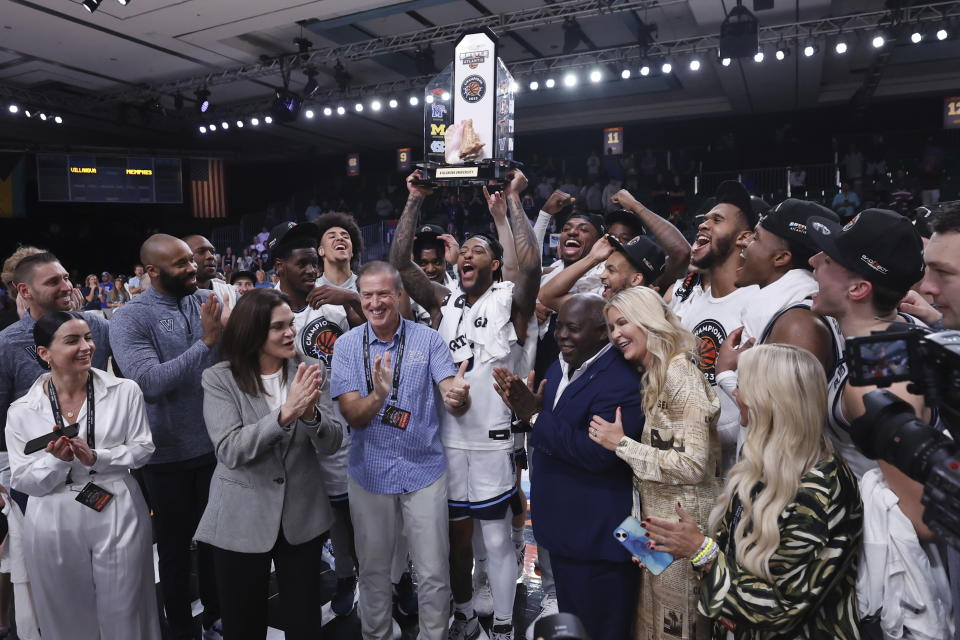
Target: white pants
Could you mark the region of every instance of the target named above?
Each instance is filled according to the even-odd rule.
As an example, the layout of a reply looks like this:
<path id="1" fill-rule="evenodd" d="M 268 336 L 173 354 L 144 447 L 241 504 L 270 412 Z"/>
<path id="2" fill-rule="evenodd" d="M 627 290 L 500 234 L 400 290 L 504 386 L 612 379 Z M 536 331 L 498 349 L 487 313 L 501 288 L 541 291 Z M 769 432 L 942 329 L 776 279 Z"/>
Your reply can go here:
<path id="1" fill-rule="evenodd" d="M 136 482 L 126 471 L 94 475 L 95 483 L 115 495 L 100 513 L 76 501 L 80 486 L 64 486 L 45 496 L 31 497 L 26 517 L 35 534 L 23 544 L 42 640 L 132 640 L 161 640 L 153 569 L 151 524 L 144 499 Z"/>

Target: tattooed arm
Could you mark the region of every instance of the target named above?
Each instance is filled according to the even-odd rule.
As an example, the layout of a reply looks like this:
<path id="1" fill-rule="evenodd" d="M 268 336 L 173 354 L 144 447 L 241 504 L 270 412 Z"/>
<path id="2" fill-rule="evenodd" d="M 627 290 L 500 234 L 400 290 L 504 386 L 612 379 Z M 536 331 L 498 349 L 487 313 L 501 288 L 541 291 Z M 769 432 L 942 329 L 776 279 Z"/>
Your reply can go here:
<path id="1" fill-rule="evenodd" d="M 660 290 L 666 287 L 682 276 L 687 271 L 691 250 L 690 245 L 676 227 L 668 221 L 650 210 L 637 200 L 627 190 L 620 190 L 613 196 L 612 201 L 623 208 L 636 214 L 642 223 L 654 236 L 665 252 L 667 259 L 664 272 L 658 280 L 652 284 Z"/>
<path id="2" fill-rule="evenodd" d="M 391 263 L 400 273 L 404 288 L 408 295 L 430 314 L 434 328 L 439 325 L 440 306 L 444 297 L 449 293 L 447 289 L 429 280 L 426 275 L 412 259 L 414 235 L 423 202 L 432 191 L 430 189 L 412 184 L 412 180 L 420 178 L 420 172 L 415 172 L 407 178 L 408 199 L 403 211 L 391 244 L 389 257 Z"/>
<path id="3" fill-rule="evenodd" d="M 520 340 L 525 339 L 527 327 L 535 309 L 541 273 L 541 262 L 539 246 L 532 228 L 527 219 L 521 204 L 520 195 L 527 186 L 527 179 L 519 170 L 515 170 L 510 181 L 504 190 L 510 214 L 510 222 L 517 265 L 517 276 L 514 281 L 513 304 L 512 314 L 515 330 Z"/>
<path id="4" fill-rule="evenodd" d="M 517 260 L 512 231 L 508 217 L 507 197 L 504 191 L 496 192 L 491 194 L 484 185 L 483 193 L 494 221 L 498 240 L 503 248 L 502 280 L 516 282 L 519 274 Z"/>

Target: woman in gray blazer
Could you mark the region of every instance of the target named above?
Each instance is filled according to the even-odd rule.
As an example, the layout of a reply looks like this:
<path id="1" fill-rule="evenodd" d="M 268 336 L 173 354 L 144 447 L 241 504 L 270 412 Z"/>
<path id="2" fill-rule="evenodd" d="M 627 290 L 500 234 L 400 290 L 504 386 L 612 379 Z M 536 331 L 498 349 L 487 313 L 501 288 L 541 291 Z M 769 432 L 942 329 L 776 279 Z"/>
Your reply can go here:
<path id="1" fill-rule="evenodd" d="M 209 500 L 195 537 L 213 546 L 224 640 L 261 640 L 266 637 L 268 585 L 271 560 L 276 568 L 283 625 L 288 640 L 321 638 L 322 614 L 315 598 L 320 589 L 321 549 L 333 519 L 316 454 L 337 451 L 344 435 L 331 407 L 318 405 L 326 375 L 315 365 L 295 364 L 293 315 L 287 297 L 275 289 L 255 289 L 242 297 L 234 308 L 220 343 L 224 361 L 203 372 L 204 417 L 218 462 L 211 484 Z"/>

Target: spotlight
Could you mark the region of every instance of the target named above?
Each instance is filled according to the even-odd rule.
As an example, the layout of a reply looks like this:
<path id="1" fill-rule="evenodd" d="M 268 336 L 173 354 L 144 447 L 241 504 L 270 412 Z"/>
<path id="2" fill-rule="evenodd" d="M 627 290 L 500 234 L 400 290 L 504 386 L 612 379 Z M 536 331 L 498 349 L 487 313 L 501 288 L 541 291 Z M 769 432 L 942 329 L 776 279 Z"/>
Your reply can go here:
<path id="1" fill-rule="evenodd" d="M 941 41 L 946 40 L 949 34 L 945 28 L 941 28 L 937 30 L 936 35 L 937 40 Z"/>
<path id="2" fill-rule="evenodd" d="M 758 63 L 762 63 L 764 59 L 764 53 L 763 51 L 759 51 L 753 57 L 754 61 Z"/>
<path id="3" fill-rule="evenodd" d="M 432 104 L 434 101 L 435 100 L 433 95 L 427 95 L 425 98 L 425 102 L 428 104 Z"/>
<path id="4" fill-rule="evenodd" d="M 15 104 L 10 104 L 8 108 L 9 113 L 13 114 L 17 114 L 19 111 L 19 107 Z"/>
<path id="5" fill-rule="evenodd" d="M 336 110 L 338 115 L 342 116 L 346 113 L 346 109 L 341 105 L 342 106 L 338 106 Z"/>
<path id="6" fill-rule="evenodd" d="M 96 11 L 99 7 L 103 0 L 83 0 L 82 5 L 88 12 L 92 13 Z"/>
<path id="7" fill-rule="evenodd" d="M 259 125 L 260 123 L 259 119 L 255 117 L 254 117 L 250 119 L 250 124 L 255 127 Z"/>
<path id="8" fill-rule="evenodd" d="M 370 106 L 373 111 L 378 111 L 381 109 L 382 105 L 380 101 L 379 100 L 375 100 L 371 102 Z"/>
<path id="9" fill-rule="evenodd" d="M 694 72 L 699 71 L 701 67 L 701 63 L 699 59 L 695 58 L 689 61 L 689 69 Z"/>
<path id="10" fill-rule="evenodd" d="M 204 126 L 199 126 L 198 130 L 200 134 L 204 134 L 207 133 L 207 128 Z"/>
<path id="11" fill-rule="evenodd" d="M 392 108 L 397 108 L 398 106 L 398 101 L 395 99 L 390 99 L 388 103 L 389 107 Z"/>
<path id="12" fill-rule="evenodd" d="M 302 101 L 301 95 L 289 90 L 285 87 L 276 89 L 275 93 L 275 97 L 271 107 L 271 113 L 283 122 L 294 122 L 301 111 Z"/>
<path id="13" fill-rule="evenodd" d="M 629 69 L 623 69 L 621 73 L 621 78 L 625 80 L 630 78 L 631 76 L 631 70 Z"/>
<path id="14" fill-rule="evenodd" d="M 921 42 L 923 38 L 923 35 L 918 29 L 911 34 L 910 39 L 912 43 L 917 44 Z"/>
<path id="15" fill-rule="evenodd" d="M 270 116 L 265 116 L 263 121 L 264 121 L 265 124 L 272 124 L 273 122 L 273 118 Z"/>
<path id="16" fill-rule="evenodd" d="M 873 37 L 872 42 L 872 46 L 878 49 L 883 47 L 885 43 L 885 39 L 882 35 L 878 34 Z"/>
<path id="17" fill-rule="evenodd" d="M 54 122 L 59 125 L 63 123 L 63 119 L 59 116 L 55 116 L 54 118 Z"/>
<path id="18" fill-rule="evenodd" d="M 555 84 L 556 84 L 554 79 L 552 78 L 548 78 L 545 82 L 545 86 L 549 89 L 554 88 Z"/>
<path id="19" fill-rule="evenodd" d="M 848 50 L 848 46 L 845 40 L 842 39 L 837 41 L 835 45 L 835 52 L 840 55 L 845 54 Z"/>
<path id="20" fill-rule="evenodd" d="M 592 70 L 589 76 L 591 82 L 596 83 L 600 82 L 602 79 L 602 74 L 600 70 Z"/>
<path id="21" fill-rule="evenodd" d="M 537 91 L 539 88 L 539 82 L 538 82 L 534 80 L 529 83 L 529 89 L 532 91 Z"/>
<path id="22" fill-rule="evenodd" d="M 196 103 L 197 112 L 202 114 L 207 112 L 210 109 L 211 103 L 209 99 L 210 91 L 204 87 L 195 91 Z"/>
<path id="23" fill-rule="evenodd" d="M 409 99 L 409 103 L 411 106 L 415 106 L 419 104 L 419 100 L 417 96 L 411 96 Z"/>
<path id="24" fill-rule="evenodd" d="M 640 75 L 645 77 L 649 75 L 650 73 L 650 67 L 646 64 L 642 66 L 641 67 L 639 71 Z"/>
<path id="25" fill-rule="evenodd" d="M 221 128 L 225 130 L 229 129 L 229 124 L 225 121 L 224 120 L 221 124 Z"/>
<path id="26" fill-rule="evenodd" d="M 664 62 L 661 67 L 661 72 L 664 74 L 668 74 L 672 73 L 672 64 L 669 62 Z M 641 72 L 642 74 L 642 69 Z"/>
<path id="27" fill-rule="evenodd" d="M 564 86 L 568 87 L 572 87 L 576 85 L 578 80 L 577 76 L 572 73 L 564 74 L 563 81 Z"/>
<path id="28" fill-rule="evenodd" d="M 306 118 L 310 119 L 314 118 L 315 114 L 313 110 L 309 109 L 305 111 L 305 114 Z"/>
<path id="29" fill-rule="evenodd" d="M 363 105 L 364 104 L 357 102 L 354 107 L 355 111 L 359 113 L 363 111 L 364 108 Z"/>
<path id="30" fill-rule="evenodd" d="M 515 93 L 519 91 L 519 84 L 515 81 L 511 81 L 508 88 L 510 92 L 511 92 Z"/>
<path id="31" fill-rule="evenodd" d="M 725 67 L 729 67 L 731 63 L 731 58 L 727 57 L 721 59 L 721 65 Z"/>
<path id="32" fill-rule="evenodd" d="M 441 96 L 442 101 L 449 101 L 451 98 L 451 94 L 448 92 L 444 91 Z"/>
<path id="33" fill-rule="evenodd" d="M 32 118 L 32 114 L 33 115 L 29 109 L 24 109 L 24 115 L 28 118 Z"/>
<path id="34" fill-rule="evenodd" d="M 323 112 L 324 117 L 328 117 L 332 115 L 333 111 L 330 107 L 324 107 Z"/>
<path id="35" fill-rule="evenodd" d="M 39 115 L 40 120 L 45 121 L 47 120 L 47 118 L 46 114 L 41 112 Z"/>
<path id="36" fill-rule="evenodd" d="M 215 124 L 210 124 L 208 127 L 209 131 L 216 131 L 217 128 Z"/>
<path id="37" fill-rule="evenodd" d="M 239 128 L 243 128 L 244 126 L 244 124 L 242 120 L 238 120 L 237 122 L 236 120 L 236 126 Z"/>
<path id="38" fill-rule="evenodd" d="M 805 57 L 811 57 L 817 53 L 818 48 L 813 43 L 809 43 L 804 46 L 803 53 Z"/>
<path id="39" fill-rule="evenodd" d="M 775 58 L 779 61 L 783 61 L 786 57 L 786 52 L 782 47 L 778 47 L 775 52 Z"/>

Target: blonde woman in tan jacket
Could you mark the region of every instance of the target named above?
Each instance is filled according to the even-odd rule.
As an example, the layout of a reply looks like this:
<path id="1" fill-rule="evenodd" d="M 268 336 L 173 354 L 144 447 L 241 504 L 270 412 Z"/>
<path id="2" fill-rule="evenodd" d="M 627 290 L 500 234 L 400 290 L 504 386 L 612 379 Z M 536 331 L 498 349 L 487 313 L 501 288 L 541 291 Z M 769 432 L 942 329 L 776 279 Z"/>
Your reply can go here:
<path id="1" fill-rule="evenodd" d="M 646 424 L 639 441 L 624 436 L 618 415 L 613 424 L 594 416 L 589 433 L 593 440 L 615 453 L 632 467 L 637 495 L 633 515 L 639 520 L 652 516 L 676 520 L 678 503 L 702 526 L 706 527 L 719 490 L 719 442 L 716 429 L 720 403 L 696 363 L 695 340 L 654 290 L 643 287 L 635 287 L 620 292 L 611 299 L 605 310 L 611 343 L 643 373 L 642 395 Z M 636 639 L 641 640 L 689 640 L 710 638 L 711 622 L 697 613 L 699 580 L 689 562 L 679 560 L 657 577 L 644 570 L 638 608 Z"/>

